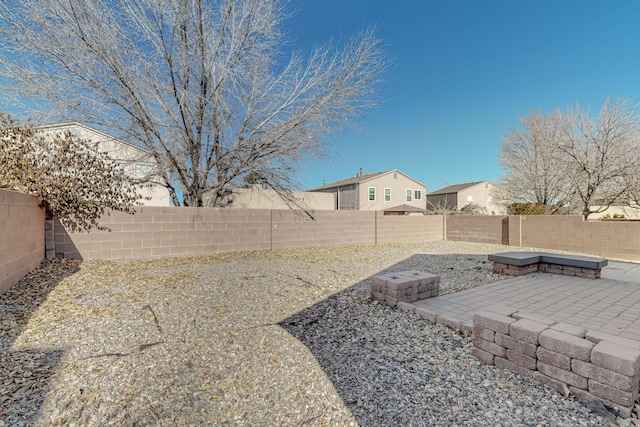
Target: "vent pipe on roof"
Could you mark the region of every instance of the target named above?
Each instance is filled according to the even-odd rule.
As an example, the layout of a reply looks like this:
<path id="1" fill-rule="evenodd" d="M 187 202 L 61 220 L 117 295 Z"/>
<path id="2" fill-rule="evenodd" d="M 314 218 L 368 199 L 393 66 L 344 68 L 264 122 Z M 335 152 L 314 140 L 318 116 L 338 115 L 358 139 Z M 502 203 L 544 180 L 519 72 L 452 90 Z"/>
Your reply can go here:
<path id="1" fill-rule="evenodd" d="M 361 167 L 359 173 L 359 175 L 357 176 L 362 177 L 363 175 L 363 171 Z"/>

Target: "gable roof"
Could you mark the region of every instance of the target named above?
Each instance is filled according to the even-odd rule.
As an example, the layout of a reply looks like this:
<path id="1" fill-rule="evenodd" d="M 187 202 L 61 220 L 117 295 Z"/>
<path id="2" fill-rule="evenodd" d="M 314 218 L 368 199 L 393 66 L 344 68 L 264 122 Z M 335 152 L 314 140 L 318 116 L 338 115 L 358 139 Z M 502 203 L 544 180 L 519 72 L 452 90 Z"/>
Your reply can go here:
<path id="1" fill-rule="evenodd" d="M 362 183 L 370 180 L 380 176 L 392 173 L 399 173 L 409 179 L 414 181 L 422 186 L 426 188 L 426 186 L 420 182 L 402 172 L 396 169 L 386 171 L 364 174 L 358 174 L 357 176 L 339 181 L 332 183 L 326 184 L 322 186 L 313 188 L 307 191 L 314 191 L 333 188 L 349 185 Z"/>
<path id="2" fill-rule="evenodd" d="M 435 191 L 427 194 L 427 196 L 431 195 L 435 195 L 448 194 L 456 193 L 465 189 L 469 188 L 486 181 L 479 181 L 475 182 L 461 184 L 451 185 Z"/>
<path id="3" fill-rule="evenodd" d="M 62 131 L 69 130 L 72 128 L 81 128 L 97 135 L 104 139 L 104 141 L 111 141 L 119 143 L 146 154 L 150 154 L 150 151 L 144 148 L 120 139 L 94 128 L 78 122 L 73 121 L 69 122 L 54 123 L 45 125 L 37 126 L 36 129 L 40 131 L 54 131 L 58 130 Z"/>

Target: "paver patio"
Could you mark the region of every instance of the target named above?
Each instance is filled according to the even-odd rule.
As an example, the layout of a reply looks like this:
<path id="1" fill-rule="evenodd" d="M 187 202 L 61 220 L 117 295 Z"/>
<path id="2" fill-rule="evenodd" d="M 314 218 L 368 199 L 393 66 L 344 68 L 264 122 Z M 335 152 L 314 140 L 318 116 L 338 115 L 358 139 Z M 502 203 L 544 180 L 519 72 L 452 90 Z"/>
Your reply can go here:
<path id="1" fill-rule="evenodd" d="M 419 301 L 414 304 L 418 313 L 442 323 L 467 330 L 471 330 L 472 312 L 507 307 L 550 318 L 557 322 L 562 322 L 635 340 L 640 341 L 640 264 L 612 262 L 602 270 L 602 278 L 597 280 L 543 273 L 537 273 L 508 279 L 457 292 Z"/>

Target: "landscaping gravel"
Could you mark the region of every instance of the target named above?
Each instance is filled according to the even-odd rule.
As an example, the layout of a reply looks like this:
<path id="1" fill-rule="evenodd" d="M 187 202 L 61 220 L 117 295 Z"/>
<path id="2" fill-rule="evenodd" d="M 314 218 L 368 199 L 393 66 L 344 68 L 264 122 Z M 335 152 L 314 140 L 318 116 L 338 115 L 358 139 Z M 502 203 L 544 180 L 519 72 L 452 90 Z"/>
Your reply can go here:
<path id="1" fill-rule="evenodd" d="M 371 300 L 369 277 L 383 271 L 420 270 L 441 275 L 440 293 L 453 292 L 504 278 L 492 272 L 486 254 L 508 250 L 504 246 L 459 242 L 432 242 L 418 245 L 391 245 L 248 252 L 202 257 L 120 262 L 96 261 L 47 261 L 0 298 L 0 426 L 99 425 L 133 426 L 216 425 L 509 426 L 578 426 L 639 425 L 635 411 L 632 419 L 617 419 L 602 407 L 587 406 L 534 381 L 478 362 L 470 354 L 470 337 Z"/>

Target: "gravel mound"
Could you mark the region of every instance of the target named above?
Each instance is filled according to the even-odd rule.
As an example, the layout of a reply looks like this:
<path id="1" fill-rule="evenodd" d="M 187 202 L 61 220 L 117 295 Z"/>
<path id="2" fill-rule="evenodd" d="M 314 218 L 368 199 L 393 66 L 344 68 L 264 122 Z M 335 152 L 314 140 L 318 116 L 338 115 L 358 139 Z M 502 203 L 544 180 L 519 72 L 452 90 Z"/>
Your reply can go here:
<path id="1" fill-rule="evenodd" d="M 476 361 L 470 354 L 470 337 L 370 300 L 370 277 L 383 271 L 420 270 L 441 275 L 441 293 L 453 292 L 504 278 L 493 273 L 485 254 L 504 251 L 505 246 L 457 242 L 433 242 L 417 245 L 393 245 L 248 252 L 202 257 L 123 262 L 89 261 L 48 261 L 0 298 L 0 426 L 53 425 L 330 425 L 382 425 L 501 426 L 524 425 L 575 426 L 637 425 L 637 417 L 625 420 L 561 395 L 539 383 Z"/>

